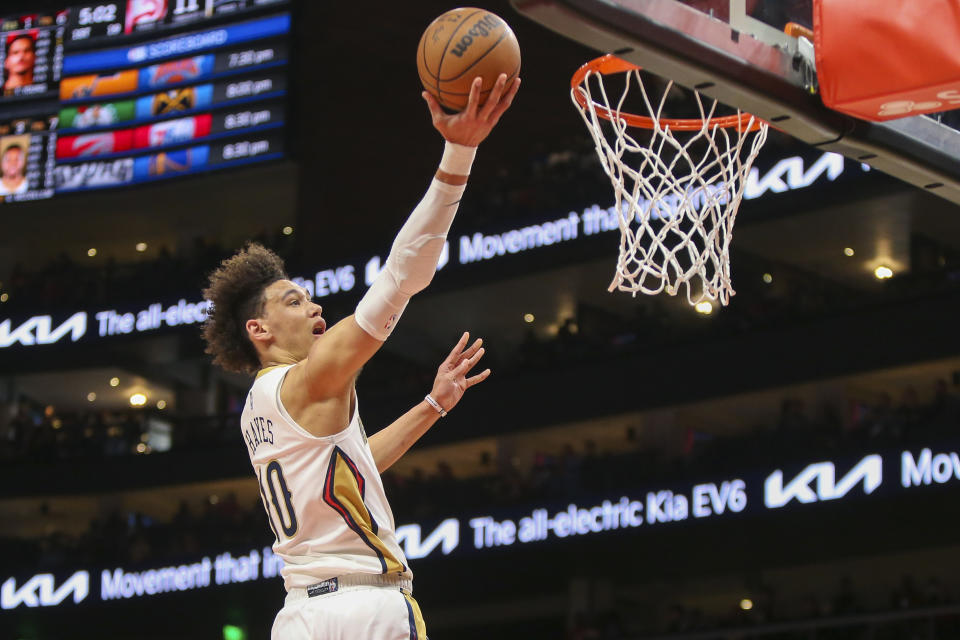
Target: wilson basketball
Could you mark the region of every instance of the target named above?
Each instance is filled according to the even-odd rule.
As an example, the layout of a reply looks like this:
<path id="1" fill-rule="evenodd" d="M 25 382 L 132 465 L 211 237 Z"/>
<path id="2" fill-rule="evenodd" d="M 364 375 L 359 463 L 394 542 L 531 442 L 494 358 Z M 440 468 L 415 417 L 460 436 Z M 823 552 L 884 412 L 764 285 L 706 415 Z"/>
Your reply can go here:
<path id="1" fill-rule="evenodd" d="M 418 72 L 423 85 L 444 107 L 456 111 L 462 110 L 467 104 L 472 80 L 479 75 L 483 79 L 479 103 L 485 102 L 499 74 L 504 73 L 508 76 L 507 86 L 519 74 L 521 60 L 519 45 L 513 31 L 505 21 L 491 12 L 477 8 L 457 8 L 442 14 L 427 27 L 420 40 L 417 57 Z"/>

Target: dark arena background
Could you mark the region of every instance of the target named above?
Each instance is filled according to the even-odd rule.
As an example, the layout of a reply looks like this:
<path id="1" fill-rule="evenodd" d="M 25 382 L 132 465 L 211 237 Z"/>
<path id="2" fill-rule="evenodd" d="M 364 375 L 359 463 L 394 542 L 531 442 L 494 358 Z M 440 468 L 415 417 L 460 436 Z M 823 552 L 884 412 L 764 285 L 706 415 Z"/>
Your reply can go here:
<path id="1" fill-rule="evenodd" d="M 424 397 L 440 362 L 464 329 L 484 338 L 492 374 L 383 476 L 432 639 L 838 639 L 943 640 L 960 638 L 960 344 L 960 208 L 856 161 L 818 150 L 774 130 L 755 164 L 757 174 L 738 216 L 731 261 L 735 296 L 728 307 L 694 310 L 683 299 L 608 293 L 620 235 L 608 219 L 613 193 L 569 94 L 569 75 L 597 53 L 546 29 L 499 0 L 482 4 L 510 22 L 521 45 L 523 88 L 481 151 L 432 286 L 413 300 L 392 337 L 361 373 L 357 386 L 366 430 L 377 431 Z M 26 30 L 37 47 L 33 83 L 0 97 L 0 148 L 10 136 L 27 149 L 26 188 L 0 202 L 0 639 L 265 639 L 285 594 L 259 492 L 237 427 L 249 380 L 213 368 L 199 338 L 205 275 L 251 238 L 275 249 L 333 322 L 351 313 L 437 165 L 443 146 L 420 95 L 414 52 L 425 25 L 454 5 L 434 1 L 379 3 L 267 0 L 54 3 L 11 0 L 0 5 L 3 37 Z M 957 112 L 934 116 L 956 129 Z"/>

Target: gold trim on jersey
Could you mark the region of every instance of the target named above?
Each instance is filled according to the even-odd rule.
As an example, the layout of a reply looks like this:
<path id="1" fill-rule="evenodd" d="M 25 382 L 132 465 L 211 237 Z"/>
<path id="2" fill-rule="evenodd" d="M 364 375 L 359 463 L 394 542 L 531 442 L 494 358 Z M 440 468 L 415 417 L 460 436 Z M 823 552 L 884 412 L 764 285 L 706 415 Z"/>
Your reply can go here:
<path id="1" fill-rule="evenodd" d="M 275 365 L 266 367 L 258 371 L 256 375 L 256 379 L 258 379 L 264 375 L 280 367 L 286 366 L 288 365 Z"/>
<path id="2" fill-rule="evenodd" d="M 401 591 L 406 601 L 409 619 L 410 631 L 410 640 L 427 640 L 425 622 L 418 604 L 411 594 L 405 591 Z"/>
<path id="3" fill-rule="evenodd" d="M 365 481 L 357 466 L 341 448 L 335 446 L 330 458 L 323 490 L 323 501 L 338 512 L 349 528 L 355 532 L 371 550 L 375 552 L 380 562 L 383 573 L 404 573 L 407 569 L 394 555 L 378 536 L 378 526 L 363 500 L 365 493 Z"/>

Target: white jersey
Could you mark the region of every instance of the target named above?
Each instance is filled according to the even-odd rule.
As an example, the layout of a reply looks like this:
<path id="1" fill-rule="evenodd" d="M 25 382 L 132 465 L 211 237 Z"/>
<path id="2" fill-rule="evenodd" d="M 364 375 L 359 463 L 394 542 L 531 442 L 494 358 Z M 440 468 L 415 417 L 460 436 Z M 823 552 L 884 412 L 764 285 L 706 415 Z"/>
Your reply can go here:
<path id="1" fill-rule="evenodd" d="M 273 549 L 285 562 L 282 572 L 287 589 L 306 587 L 336 576 L 359 573 L 412 575 L 404 555 L 396 540 L 394 519 L 360 417 L 356 399 L 349 426 L 334 435 L 323 437 L 313 436 L 293 420 L 283 406 L 280 397 L 281 384 L 291 366 L 277 366 L 260 371 L 250 391 L 241 417 L 241 429 L 260 488 L 261 496 L 276 539 Z"/>

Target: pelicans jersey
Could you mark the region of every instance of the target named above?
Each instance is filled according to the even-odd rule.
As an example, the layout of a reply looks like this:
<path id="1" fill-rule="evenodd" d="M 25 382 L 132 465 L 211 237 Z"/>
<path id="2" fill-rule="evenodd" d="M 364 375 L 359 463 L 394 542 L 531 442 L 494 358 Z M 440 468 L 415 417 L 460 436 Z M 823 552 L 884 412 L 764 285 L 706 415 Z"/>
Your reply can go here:
<path id="1" fill-rule="evenodd" d="M 360 418 L 356 398 L 350 422 L 341 432 L 325 437 L 313 436 L 293 420 L 283 406 L 280 397 L 281 385 L 290 365 L 261 370 L 250 391 L 241 418 L 242 434 L 259 484 L 261 496 L 276 541 L 272 548 L 284 561 L 283 574 L 286 590 L 306 588 L 334 577 L 355 574 L 375 574 L 413 578 L 406 559 L 396 540 L 394 519 Z"/>

